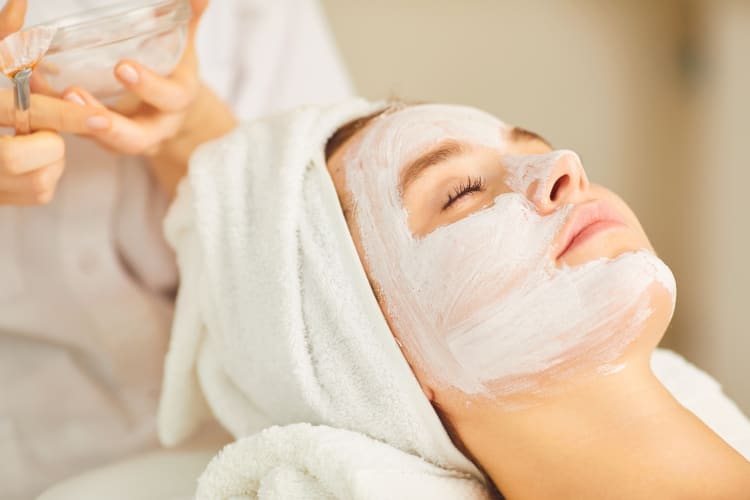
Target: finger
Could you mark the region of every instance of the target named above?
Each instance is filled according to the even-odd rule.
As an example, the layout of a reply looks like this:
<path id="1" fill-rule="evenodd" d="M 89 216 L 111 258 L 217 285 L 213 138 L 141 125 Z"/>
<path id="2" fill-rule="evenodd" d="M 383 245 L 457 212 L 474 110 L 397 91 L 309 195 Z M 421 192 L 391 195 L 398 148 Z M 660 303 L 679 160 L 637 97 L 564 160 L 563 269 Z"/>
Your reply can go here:
<path id="1" fill-rule="evenodd" d="M 133 119 L 111 111 L 107 111 L 111 126 L 107 129 L 90 135 L 102 145 L 120 153 L 133 155 L 146 153 L 167 138 L 173 136 L 180 126 L 181 118 L 178 114 L 166 114 L 156 110 L 151 110 L 150 112 L 140 113 Z M 89 93 L 82 88 L 75 88 L 74 93 L 89 107 L 102 107 L 104 106 Z M 71 98 L 70 93 L 67 98 Z"/>
<path id="2" fill-rule="evenodd" d="M 64 159 L 60 159 L 52 164 L 34 170 L 19 176 L 0 176 L 0 203 L 9 204 L 22 204 L 31 205 L 47 203 L 52 200 L 58 182 L 64 169 Z"/>
<path id="3" fill-rule="evenodd" d="M 167 139 L 175 135 L 181 124 L 181 118 L 175 115 L 156 113 L 149 115 L 141 115 L 136 118 L 129 118 L 113 113 L 112 120 L 112 127 L 107 131 L 91 136 L 104 146 L 124 154 L 135 155 L 142 154 L 147 156 L 155 153 L 157 146 Z"/>
<path id="4" fill-rule="evenodd" d="M 88 107 L 60 99 L 37 94 L 33 94 L 31 98 L 30 119 L 32 130 L 50 130 L 68 132 L 84 135 L 106 129 L 110 126 L 107 114 L 98 109 Z M 12 90 L 5 89 L 0 91 L 0 126 L 13 127 L 15 110 L 14 108 Z"/>
<path id="5" fill-rule="evenodd" d="M 42 166 L 54 163 L 64 158 L 65 146 L 62 137 L 54 132 L 40 131 L 28 135 L 16 136 L 0 136 L 0 175 L 9 176 L 16 176 L 25 174 Z"/>
<path id="6" fill-rule="evenodd" d="M 188 47 L 181 61 L 169 77 L 165 77 L 134 61 L 128 60 L 120 62 L 115 69 L 115 74 L 119 81 L 124 85 L 141 100 L 162 111 L 172 112 L 186 109 L 195 98 L 199 87 L 199 80 L 196 61 L 191 47 Z"/>
<path id="7" fill-rule="evenodd" d="M 75 103 L 79 105 L 102 111 L 109 113 L 109 109 L 99 101 L 89 92 L 81 87 L 75 87 L 75 86 L 68 89 L 63 92 L 63 99 L 69 102 Z"/>
<path id="8" fill-rule="evenodd" d="M 42 68 L 46 64 L 42 60 L 32 73 L 30 80 L 31 91 L 36 94 L 41 94 L 53 97 L 61 97 L 60 93 L 49 84 L 45 76 L 45 72 Z"/>
<path id="9" fill-rule="evenodd" d="M 132 60 L 121 61 L 115 68 L 115 76 L 121 83 L 143 101 L 163 111 L 175 111 L 184 110 L 194 99 L 199 87 L 198 65 L 194 44 L 195 33 L 204 12 L 208 4 L 208 0 L 191 0 L 192 15 L 189 26 L 188 39 L 184 53 L 171 75 L 167 78 Z"/>
<path id="10" fill-rule="evenodd" d="M 0 40 L 10 34 L 19 31 L 23 26 L 27 8 L 27 0 L 8 0 L 0 11 Z"/>

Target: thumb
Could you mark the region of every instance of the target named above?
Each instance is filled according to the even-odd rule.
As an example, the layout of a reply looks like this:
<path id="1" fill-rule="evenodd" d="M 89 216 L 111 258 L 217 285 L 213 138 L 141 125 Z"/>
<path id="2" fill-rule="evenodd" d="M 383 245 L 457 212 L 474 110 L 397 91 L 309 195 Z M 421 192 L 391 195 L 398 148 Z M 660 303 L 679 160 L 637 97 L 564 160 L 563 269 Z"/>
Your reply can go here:
<path id="1" fill-rule="evenodd" d="M 208 0 L 191 0 L 191 6 L 193 13 L 194 18 L 200 18 L 205 10 L 208 4 Z"/>
<path id="2" fill-rule="evenodd" d="M 209 0 L 191 0 L 192 16 L 189 27 L 190 37 L 191 40 L 194 39 L 195 33 L 197 29 L 198 25 L 203 14 L 208 5 Z"/>
<path id="3" fill-rule="evenodd" d="M 23 26 L 27 8 L 27 0 L 7 0 L 0 13 L 0 40 L 10 34 L 20 30 Z"/>

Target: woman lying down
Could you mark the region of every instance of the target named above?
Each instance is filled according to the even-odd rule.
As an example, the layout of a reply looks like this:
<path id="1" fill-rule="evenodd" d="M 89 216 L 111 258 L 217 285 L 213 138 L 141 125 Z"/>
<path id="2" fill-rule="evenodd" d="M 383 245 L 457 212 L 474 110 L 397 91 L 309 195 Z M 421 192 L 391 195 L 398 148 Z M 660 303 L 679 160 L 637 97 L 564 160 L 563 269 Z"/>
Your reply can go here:
<path id="1" fill-rule="evenodd" d="M 616 194 L 590 182 L 575 152 L 554 149 L 538 135 L 506 124 L 479 110 L 458 106 L 373 104 L 358 100 L 324 108 L 309 108 L 252 123 L 198 152 L 165 225 L 180 262 L 182 281 L 160 412 L 160 436 L 168 446 L 184 441 L 204 420 L 215 418 L 238 439 L 213 460 L 199 480 L 198 498 L 383 499 L 750 499 L 750 424 L 712 379 L 672 353 L 656 349 L 674 311 L 675 281 L 668 267 L 656 256 L 635 215 Z"/>

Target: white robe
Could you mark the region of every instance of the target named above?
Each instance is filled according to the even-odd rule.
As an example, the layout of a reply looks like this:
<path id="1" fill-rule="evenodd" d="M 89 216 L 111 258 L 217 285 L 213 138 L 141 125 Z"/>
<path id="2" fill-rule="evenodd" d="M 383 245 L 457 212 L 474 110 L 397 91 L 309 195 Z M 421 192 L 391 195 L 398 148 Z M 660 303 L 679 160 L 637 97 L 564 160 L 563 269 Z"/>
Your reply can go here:
<path id="1" fill-rule="evenodd" d="M 81 138 L 67 137 L 67 166 L 52 204 L 39 207 L 0 207 L 0 498 L 5 500 L 28 499 L 49 484 L 82 471 L 156 446 L 155 419 L 163 359 L 169 334 L 177 276 L 173 255 L 162 238 L 161 224 L 167 205 L 142 159 L 118 157 Z M 298 105 L 339 99 L 351 94 L 351 87 L 315 0 L 212 0 L 202 22 L 197 41 L 203 79 L 244 119 Z M 85 9 L 118 2 L 112 0 L 30 0 L 27 24 L 33 24 Z"/>

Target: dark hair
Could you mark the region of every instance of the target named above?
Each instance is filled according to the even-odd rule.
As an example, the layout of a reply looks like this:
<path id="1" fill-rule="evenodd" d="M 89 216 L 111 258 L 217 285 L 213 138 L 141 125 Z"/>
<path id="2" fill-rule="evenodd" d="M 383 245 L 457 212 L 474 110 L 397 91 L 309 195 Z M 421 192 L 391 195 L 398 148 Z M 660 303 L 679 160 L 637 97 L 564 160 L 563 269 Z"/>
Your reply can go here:
<path id="1" fill-rule="evenodd" d="M 419 102 L 408 102 L 395 98 L 391 98 L 387 103 L 383 109 L 351 121 L 340 127 L 331 137 L 326 144 L 325 153 L 326 160 L 329 160 L 341 147 L 345 143 L 365 127 L 372 121 L 381 115 L 385 115 L 415 104 L 419 104 Z"/>
<path id="2" fill-rule="evenodd" d="M 326 160 L 329 160 L 342 146 L 345 143 L 358 132 L 368 125 L 371 121 L 385 112 L 389 108 L 385 108 L 374 113 L 358 118 L 347 123 L 340 127 L 331 137 L 326 144 L 325 153 Z"/>

